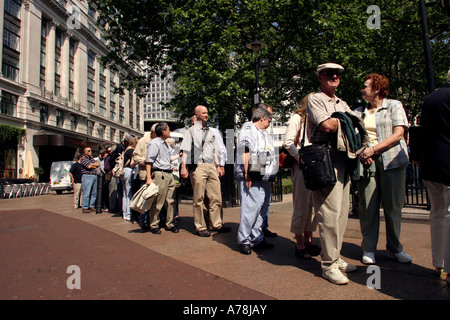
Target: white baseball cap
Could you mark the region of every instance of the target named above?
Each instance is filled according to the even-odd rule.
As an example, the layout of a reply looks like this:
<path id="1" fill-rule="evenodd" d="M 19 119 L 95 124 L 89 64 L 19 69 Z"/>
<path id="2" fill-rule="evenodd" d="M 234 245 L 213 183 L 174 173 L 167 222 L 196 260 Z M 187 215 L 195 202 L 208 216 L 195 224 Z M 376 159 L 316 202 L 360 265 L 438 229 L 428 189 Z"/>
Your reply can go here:
<path id="1" fill-rule="evenodd" d="M 322 71 L 328 69 L 334 69 L 342 71 L 344 71 L 344 67 L 341 66 L 341 65 L 334 63 L 326 63 L 318 66 L 317 70 L 317 74 L 318 74 Z"/>

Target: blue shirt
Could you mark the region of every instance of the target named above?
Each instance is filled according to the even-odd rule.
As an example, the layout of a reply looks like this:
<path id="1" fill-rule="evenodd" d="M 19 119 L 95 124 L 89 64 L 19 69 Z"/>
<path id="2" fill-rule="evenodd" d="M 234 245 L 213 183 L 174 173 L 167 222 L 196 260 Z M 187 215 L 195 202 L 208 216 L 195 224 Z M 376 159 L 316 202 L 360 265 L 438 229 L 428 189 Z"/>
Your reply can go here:
<path id="1" fill-rule="evenodd" d="M 158 137 L 153 139 L 148 143 L 147 147 L 147 151 L 146 162 L 151 164 L 152 168 L 156 169 L 165 170 L 172 170 L 172 166 L 170 158 L 173 149 L 162 139 L 162 138 Z"/>

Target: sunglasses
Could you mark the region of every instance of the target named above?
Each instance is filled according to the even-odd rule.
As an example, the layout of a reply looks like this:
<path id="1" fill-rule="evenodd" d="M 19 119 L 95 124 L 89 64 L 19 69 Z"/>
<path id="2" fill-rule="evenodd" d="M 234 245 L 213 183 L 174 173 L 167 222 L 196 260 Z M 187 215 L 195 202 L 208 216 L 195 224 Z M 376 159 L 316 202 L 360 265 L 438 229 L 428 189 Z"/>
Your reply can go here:
<path id="1" fill-rule="evenodd" d="M 371 85 L 365 85 L 365 83 L 362 87 L 362 89 L 366 89 L 367 87 L 371 87 Z"/>
<path id="2" fill-rule="evenodd" d="M 335 74 L 338 78 L 339 77 L 342 75 L 342 72 L 339 70 L 328 69 L 326 72 L 326 75 L 330 77 L 334 76 Z"/>

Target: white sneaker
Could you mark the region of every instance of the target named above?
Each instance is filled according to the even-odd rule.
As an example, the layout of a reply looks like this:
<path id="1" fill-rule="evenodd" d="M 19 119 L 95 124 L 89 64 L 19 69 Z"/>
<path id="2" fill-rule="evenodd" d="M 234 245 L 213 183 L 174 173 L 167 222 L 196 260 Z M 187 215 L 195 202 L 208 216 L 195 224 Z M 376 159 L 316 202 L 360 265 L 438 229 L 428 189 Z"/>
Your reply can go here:
<path id="1" fill-rule="evenodd" d="M 375 263 L 375 259 L 374 252 L 366 252 L 364 251 L 362 259 L 362 263 L 368 265 L 376 264 Z"/>
<path id="2" fill-rule="evenodd" d="M 412 262 L 412 258 L 408 255 L 402 251 L 403 252 L 398 253 L 394 253 L 390 251 L 387 251 L 387 256 L 391 259 L 397 260 L 398 262 L 403 263 L 410 263 Z"/>
<path id="3" fill-rule="evenodd" d="M 329 267 L 327 268 L 323 268 L 322 271 L 322 277 L 334 284 L 343 285 L 348 283 L 349 281 L 347 277 L 343 275 L 339 268 L 333 267 Z"/>
<path id="4" fill-rule="evenodd" d="M 347 272 L 345 273 L 353 272 L 357 270 L 357 267 L 353 265 L 349 264 L 340 258 L 334 263 L 336 263 L 338 267 L 341 272 Z"/>

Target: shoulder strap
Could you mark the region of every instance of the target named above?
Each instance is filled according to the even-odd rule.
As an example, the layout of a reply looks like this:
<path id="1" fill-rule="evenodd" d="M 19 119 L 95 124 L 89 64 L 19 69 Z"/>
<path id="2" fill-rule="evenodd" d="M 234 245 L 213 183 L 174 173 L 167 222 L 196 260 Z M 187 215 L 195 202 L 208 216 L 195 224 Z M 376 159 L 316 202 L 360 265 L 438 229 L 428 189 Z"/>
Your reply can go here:
<path id="1" fill-rule="evenodd" d="M 307 117 L 305 112 L 305 120 L 304 125 L 302 138 L 301 142 L 301 146 L 303 149 L 305 139 L 305 135 L 307 130 Z M 299 133 L 300 135 L 300 130 Z"/>

